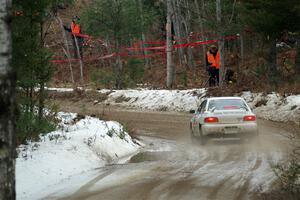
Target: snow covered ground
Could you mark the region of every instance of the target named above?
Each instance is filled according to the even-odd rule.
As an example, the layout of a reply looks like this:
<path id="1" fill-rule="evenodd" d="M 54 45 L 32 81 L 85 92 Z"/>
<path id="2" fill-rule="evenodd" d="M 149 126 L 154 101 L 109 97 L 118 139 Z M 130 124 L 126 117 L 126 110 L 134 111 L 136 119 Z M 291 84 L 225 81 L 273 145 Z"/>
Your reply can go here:
<path id="1" fill-rule="evenodd" d="M 242 96 L 249 104 L 259 117 L 267 120 L 283 122 L 292 121 L 296 123 L 300 124 L 300 95 L 295 95 L 283 96 L 276 93 L 267 94 L 259 93 L 243 92 Z"/>
<path id="2" fill-rule="evenodd" d="M 48 188 L 57 185 L 63 186 L 62 182 L 68 182 L 74 176 L 80 174 L 87 174 L 92 173 L 93 169 L 101 167 L 109 163 L 119 162 L 124 162 L 131 156 L 138 152 L 139 147 L 118 122 L 108 121 L 103 121 L 91 117 L 87 117 L 76 122 L 72 119 L 76 118 L 76 114 L 68 113 L 59 113 L 59 116 L 62 120 L 59 130 L 42 136 L 40 142 L 32 142 L 27 145 L 20 146 L 18 150 L 18 157 L 16 161 L 16 177 L 17 199 L 41 199 L 50 194 L 52 190 Z"/>
<path id="3" fill-rule="evenodd" d="M 206 97 L 206 89 L 178 90 L 153 90 L 142 89 L 138 90 L 101 90 L 100 93 L 109 93 L 108 98 L 105 103 L 149 110 L 172 111 L 183 111 L 187 112 L 192 109 L 196 109 L 200 104 L 202 100 Z M 274 93 L 269 94 L 245 92 L 241 96 L 247 101 L 257 115 L 258 117 L 269 120 L 282 122 L 291 121 L 298 123 L 300 122 L 300 95 L 294 95 L 284 96 Z"/>
<path id="4" fill-rule="evenodd" d="M 180 90 L 159 90 L 139 89 L 117 90 L 109 90 L 105 89 L 98 91 L 101 93 L 108 94 L 108 99 L 104 102 L 113 105 L 117 105 L 146 110 L 167 111 L 172 111 L 187 112 L 192 109 L 196 109 L 207 95 L 205 87 L 200 89 Z M 257 115 L 259 117 L 267 120 L 283 122 L 292 121 L 300 124 L 300 94 L 282 96 L 282 95 L 275 93 L 266 94 L 262 93 L 254 93 L 247 91 L 236 95 L 244 98 L 249 104 Z M 50 91 L 63 92 L 70 92 L 74 89 L 68 88 L 46 88 Z"/>
<path id="5" fill-rule="evenodd" d="M 125 162 L 130 156 L 135 154 L 139 151 L 139 147 L 118 122 L 107 122 L 91 117 L 87 117 L 78 121 L 73 121 L 77 114 L 67 113 L 59 113 L 59 116 L 62 120 L 59 130 L 42 136 L 40 142 L 33 142 L 20 147 L 16 164 L 17 199 L 42 199 L 47 196 L 52 195 L 51 191 L 60 191 L 69 192 L 64 188 L 59 187 L 66 187 L 69 183 L 69 188 L 73 188 L 80 187 L 79 182 L 95 177 L 95 169 L 104 166 L 109 163 L 120 163 Z M 136 89 L 132 90 L 101 90 L 98 92 L 109 94 L 104 104 L 118 105 L 137 109 L 165 111 L 172 111 L 187 112 L 192 109 L 196 109 L 207 95 L 206 89 L 176 90 L 159 90 Z M 246 100 L 260 118 L 276 121 L 289 121 L 300 122 L 300 95 L 294 95 L 284 96 L 274 93 L 269 94 L 244 92 L 241 96 Z M 70 92 L 74 89 L 64 88 L 49 88 L 49 90 L 61 92 Z M 48 187 L 55 188 L 49 191 Z"/>
<path id="6" fill-rule="evenodd" d="M 179 90 L 156 90 L 140 89 L 135 90 L 112 90 L 114 91 L 106 90 L 100 90 L 99 93 L 109 93 L 108 98 L 105 102 L 113 105 L 117 105 L 148 110 L 165 111 L 188 111 L 197 108 L 198 104 L 199 106 L 202 98 L 206 96 L 206 89 Z"/>

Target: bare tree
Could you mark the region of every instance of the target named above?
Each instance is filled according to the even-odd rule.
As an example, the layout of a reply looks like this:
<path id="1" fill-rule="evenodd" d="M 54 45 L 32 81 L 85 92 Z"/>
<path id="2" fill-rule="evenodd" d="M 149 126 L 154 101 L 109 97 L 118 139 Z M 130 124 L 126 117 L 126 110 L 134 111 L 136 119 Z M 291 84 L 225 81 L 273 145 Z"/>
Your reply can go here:
<path id="1" fill-rule="evenodd" d="M 15 100 L 14 95 L 15 81 L 15 77 L 10 66 L 11 62 L 11 38 L 10 27 L 11 17 L 10 13 L 11 9 L 11 0 L 0 0 L 0 95 L 1 93 L 0 103 L 1 107 L 0 112 L 0 199 L 16 199 L 15 190 L 15 159 L 14 161 L 15 153 L 15 122 L 14 118 L 15 110 Z"/>
<path id="2" fill-rule="evenodd" d="M 173 29 L 175 34 L 175 40 L 182 38 L 183 36 L 182 20 L 180 4 L 179 0 L 173 0 L 170 5 L 169 8 L 171 15 L 171 24 L 173 25 Z M 186 65 L 184 53 L 184 49 L 183 47 L 179 47 L 178 50 L 178 57 L 179 63 L 181 66 Z M 184 42 L 180 40 L 177 40 L 178 44 L 180 44 Z"/>
<path id="3" fill-rule="evenodd" d="M 56 19 L 60 25 L 61 30 L 62 34 L 63 42 L 64 40 L 64 45 L 63 50 L 68 59 L 69 66 L 71 78 L 72 83 L 74 84 L 75 83 L 74 78 L 72 65 L 70 59 L 71 59 L 69 46 L 66 34 L 65 33 L 65 32 L 62 21 L 59 15 L 59 13 L 56 14 Z"/>
<path id="4" fill-rule="evenodd" d="M 203 20 L 204 22 L 202 15 L 204 15 L 204 14 L 203 12 L 201 16 L 201 11 L 203 10 L 203 6 L 202 6 L 201 10 L 199 6 L 198 0 L 194 0 L 194 2 L 196 9 L 198 17 L 199 25 L 201 33 L 201 39 L 204 40 L 205 40 L 204 33 L 204 29 Z M 202 60 L 203 66 L 205 66 L 206 60 L 206 50 L 205 45 L 202 45 Z M 202 4 L 203 5 L 203 1 Z"/>
<path id="5" fill-rule="evenodd" d="M 174 83 L 174 67 L 172 55 L 173 46 L 172 45 L 172 23 L 171 19 L 172 11 L 172 4 L 171 0 L 167 0 L 167 21 L 166 28 L 167 36 L 166 41 L 167 49 L 166 47 L 167 59 L 167 86 L 168 88 L 172 88 Z"/>
<path id="6" fill-rule="evenodd" d="M 142 41 L 141 48 L 144 48 L 145 47 L 144 43 L 146 40 L 145 32 L 144 27 L 145 29 L 145 23 L 143 9 L 143 4 L 142 0 L 136 0 L 136 2 L 138 9 L 139 16 L 140 22 L 140 32 Z M 144 58 L 144 62 L 147 69 L 148 68 L 150 67 L 150 58 Z M 143 54 L 145 55 L 149 53 L 148 52 L 147 50 L 143 50 Z"/>
<path id="7" fill-rule="evenodd" d="M 221 4 L 221 0 L 216 0 L 216 11 L 218 31 L 219 39 L 220 39 L 218 43 L 219 48 L 220 62 L 219 80 L 220 81 L 219 84 L 221 86 L 223 85 L 224 75 L 225 74 L 224 71 L 224 39 L 223 41 L 224 36 L 223 31 L 221 25 L 222 27 L 222 19 Z"/>

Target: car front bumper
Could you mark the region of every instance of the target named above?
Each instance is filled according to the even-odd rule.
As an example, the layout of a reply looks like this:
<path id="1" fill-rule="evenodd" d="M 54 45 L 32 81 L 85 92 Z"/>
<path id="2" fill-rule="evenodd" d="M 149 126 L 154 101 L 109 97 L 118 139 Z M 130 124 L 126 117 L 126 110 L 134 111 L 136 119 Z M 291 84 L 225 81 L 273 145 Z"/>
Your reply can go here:
<path id="1" fill-rule="evenodd" d="M 235 124 L 206 124 L 202 125 L 201 129 L 202 131 L 202 135 L 207 136 L 219 136 L 226 135 L 247 134 L 251 134 L 256 135 L 258 132 L 257 122 L 247 122 L 247 123 Z"/>

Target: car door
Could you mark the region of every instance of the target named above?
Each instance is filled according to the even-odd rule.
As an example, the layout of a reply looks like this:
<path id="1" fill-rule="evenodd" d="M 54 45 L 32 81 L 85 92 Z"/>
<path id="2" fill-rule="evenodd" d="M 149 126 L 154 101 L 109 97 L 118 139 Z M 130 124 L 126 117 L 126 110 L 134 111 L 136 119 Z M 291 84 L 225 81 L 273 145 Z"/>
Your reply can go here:
<path id="1" fill-rule="evenodd" d="M 203 113 L 204 113 L 206 108 L 207 100 L 206 100 L 202 102 L 199 107 L 197 111 L 196 112 L 194 119 L 193 125 L 193 129 L 197 134 L 199 130 L 199 123 L 201 123 L 203 117 Z"/>

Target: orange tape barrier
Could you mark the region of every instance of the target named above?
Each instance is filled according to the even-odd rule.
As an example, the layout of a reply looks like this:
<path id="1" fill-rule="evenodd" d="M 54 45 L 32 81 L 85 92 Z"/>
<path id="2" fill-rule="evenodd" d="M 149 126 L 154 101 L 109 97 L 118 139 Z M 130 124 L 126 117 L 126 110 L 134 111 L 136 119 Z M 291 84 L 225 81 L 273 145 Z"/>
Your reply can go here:
<path id="1" fill-rule="evenodd" d="M 164 46 L 150 47 L 138 48 L 134 47 L 124 48 L 124 50 L 131 51 L 136 51 L 155 50 L 159 50 L 163 52 L 159 52 L 150 54 L 136 54 L 138 55 L 132 54 L 128 54 L 128 52 L 122 53 L 116 54 L 118 53 L 114 53 L 104 56 L 91 58 L 83 59 L 81 60 L 86 61 L 91 61 L 104 59 L 108 59 L 114 57 L 118 55 L 122 57 L 135 58 L 148 58 L 165 55 L 165 51 L 166 47 L 165 45 Z M 207 40 L 201 41 L 191 42 L 180 44 L 173 44 L 173 48 L 188 47 L 192 47 L 205 44 L 215 43 L 222 40 L 233 40 L 237 39 L 238 35 L 230 35 L 232 36 L 227 36 L 222 39 Z M 72 62 L 76 62 L 80 61 L 80 59 L 72 58 L 73 59 L 55 60 L 50 60 L 51 63 L 59 63 Z M 153 42 L 146 42 L 143 44 L 162 44 L 166 42 L 155 41 Z M 84 34 L 74 34 L 77 36 L 87 38 L 94 38 Z M 194 36 L 199 36 L 199 34 L 194 34 Z"/>
<path id="2" fill-rule="evenodd" d="M 203 41 L 191 42 L 180 44 L 175 44 L 174 43 L 173 48 L 187 47 L 192 46 L 196 46 L 200 45 L 205 44 L 215 43 L 221 40 L 234 40 L 238 37 L 235 35 L 230 35 L 232 36 L 228 36 L 223 39 L 205 40 Z M 165 50 L 166 48 L 166 46 L 159 46 L 155 47 L 146 47 L 142 48 L 136 47 L 125 48 L 126 50 L 131 51 L 135 51 L 152 50 Z"/>

